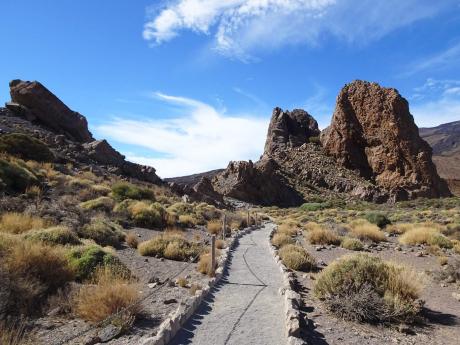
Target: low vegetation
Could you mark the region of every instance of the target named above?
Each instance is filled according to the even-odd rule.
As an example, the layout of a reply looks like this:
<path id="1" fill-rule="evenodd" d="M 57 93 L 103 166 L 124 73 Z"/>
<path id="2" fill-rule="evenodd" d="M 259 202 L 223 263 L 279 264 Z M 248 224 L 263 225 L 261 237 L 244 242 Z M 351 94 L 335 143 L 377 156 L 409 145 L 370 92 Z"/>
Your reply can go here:
<path id="1" fill-rule="evenodd" d="M 126 182 L 117 182 L 112 187 L 112 194 L 114 198 L 120 201 L 128 199 L 139 200 L 149 200 L 154 201 L 155 199 L 154 193 L 151 189 L 140 187 L 130 183 Z"/>
<path id="2" fill-rule="evenodd" d="M 351 235 L 363 241 L 381 242 L 386 240 L 385 233 L 379 229 L 377 225 L 372 224 L 365 220 L 358 220 L 350 224 L 351 229 L 350 232 Z"/>
<path id="3" fill-rule="evenodd" d="M 197 256 L 202 251 L 202 247 L 200 244 L 186 240 L 184 236 L 180 233 L 163 233 L 165 234 L 158 235 L 147 241 L 143 242 L 138 245 L 138 250 L 141 255 L 146 256 L 154 256 L 163 257 L 167 259 L 179 261 L 186 261 Z"/>
<path id="4" fill-rule="evenodd" d="M 316 267 L 316 261 L 305 249 L 300 246 L 291 244 L 287 244 L 279 249 L 279 255 L 281 259 L 285 266 L 293 270 L 307 272 L 314 270 Z"/>
<path id="5" fill-rule="evenodd" d="M 86 210 L 111 211 L 112 210 L 115 204 L 114 200 L 111 198 L 106 196 L 102 196 L 95 199 L 90 200 L 80 203 L 80 207 Z"/>
<path id="6" fill-rule="evenodd" d="M 94 240 L 98 244 L 104 246 L 109 246 L 118 247 L 123 240 L 124 242 L 126 234 L 123 232 L 123 228 L 121 226 L 102 217 L 94 217 L 90 223 L 84 226 L 79 230 L 79 234 L 81 237 Z"/>
<path id="7" fill-rule="evenodd" d="M 341 241 L 340 239 L 335 233 L 328 229 L 323 227 L 319 227 L 309 231 L 306 235 L 306 236 L 308 240 L 311 244 L 322 245 L 339 245 Z"/>
<path id="8" fill-rule="evenodd" d="M 359 251 L 363 250 L 363 243 L 358 239 L 348 237 L 344 237 L 341 242 L 341 247 L 345 248 L 346 249 L 355 251 Z"/>
<path id="9" fill-rule="evenodd" d="M 39 140 L 28 135 L 23 134 L 19 133 L 11 133 L 0 136 L 0 152 L 5 152 L 11 155 L 13 155 L 25 160 L 34 160 L 40 162 L 51 162 L 55 159 L 54 155 L 50 150 L 46 144 Z"/>
<path id="10" fill-rule="evenodd" d="M 405 232 L 400 236 L 399 241 L 401 244 L 410 245 L 422 244 L 431 245 L 436 245 L 442 248 L 452 248 L 453 246 L 452 242 L 447 237 L 440 233 L 437 228 L 424 225 L 418 225 L 420 226 L 415 226 Z"/>
<path id="11" fill-rule="evenodd" d="M 40 217 L 29 215 L 23 213 L 11 212 L 7 212 L 2 215 L 0 221 L 0 232 L 4 232 L 14 234 L 19 234 L 27 232 L 31 230 L 41 229 L 47 226 L 47 222 Z"/>
<path id="12" fill-rule="evenodd" d="M 407 268 L 389 263 L 365 254 L 357 254 L 343 257 L 333 262 L 319 274 L 314 289 L 314 294 L 323 301 L 328 309 L 339 316 L 349 320 L 354 320 L 362 322 L 412 322 L 421 310 L 421 304 L 418 300 L 421 288 L 420 280 L 416 274 Z"/>
<path id="13" fill-rule="evenodd" d="M 76 245 L 81 244 L 81 242 L 77 235 L 67 227 L 63 226 L 50 227 L 50 228 L 35 230 L 29 232 L 25 235 L 25 239 L 33 241 L 39 241 L 49 245 Z"/>
<path id="14" fill-rule="evenodd" d="M 295 243 L 295 241 L 292 237 L 282 233 L 275 233 L 272 238 L 271 241 L 272 244 L 278 248 L 281 248 L 282 246 Z"/>

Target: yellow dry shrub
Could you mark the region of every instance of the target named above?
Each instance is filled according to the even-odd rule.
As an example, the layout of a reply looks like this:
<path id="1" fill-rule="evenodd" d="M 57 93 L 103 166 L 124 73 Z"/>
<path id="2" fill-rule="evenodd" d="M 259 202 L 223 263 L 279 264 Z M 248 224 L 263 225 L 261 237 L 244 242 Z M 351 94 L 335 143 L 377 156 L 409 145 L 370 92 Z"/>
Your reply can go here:
<path id="1" fill-rule="evenodd" d="M 48 225 L 46 221 L 40 217 L 28 215 L 23 213 L 11 212 L 7 212 L 2 215 L 0 221 L 0 232 L 12 233 L 13 234 L 18 234 L 26 232 L 32 230 L 44 228 Z"/>

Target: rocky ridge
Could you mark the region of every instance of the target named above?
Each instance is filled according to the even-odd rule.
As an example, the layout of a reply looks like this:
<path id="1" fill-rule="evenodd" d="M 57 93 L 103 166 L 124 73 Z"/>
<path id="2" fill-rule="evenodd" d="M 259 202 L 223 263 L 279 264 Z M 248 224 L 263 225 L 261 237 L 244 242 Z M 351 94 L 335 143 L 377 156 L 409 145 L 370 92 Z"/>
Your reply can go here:
<path id="1" fill-rule="evenodd" d="M 95 140 L 89 130 L 86 118 L 82 115 L 71 110 L 57 97 L 40 83 L 35 81 L 33 82 L 13 80 L 10 85 L 11 102 L 6 103 L 6 108 L 0 108 L 0 134 L 21 133 L 29 135 L 42 141 L 53 151 L 57 162 L 63 163 L 84 164 L 89 166 L 93 169 L 106 170 L 111 173 L 125 176 L 152 183 L 160 183 L 161 179 L 156 174 L 154 168 L 126 161 L 124 156 L 117 151 L 105 140 Z"/>

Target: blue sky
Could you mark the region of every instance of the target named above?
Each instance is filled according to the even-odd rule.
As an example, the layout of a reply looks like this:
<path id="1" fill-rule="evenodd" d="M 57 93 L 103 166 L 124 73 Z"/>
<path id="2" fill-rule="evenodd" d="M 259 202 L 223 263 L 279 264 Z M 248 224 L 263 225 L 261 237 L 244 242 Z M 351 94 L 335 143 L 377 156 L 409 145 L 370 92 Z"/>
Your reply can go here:
<path id="1" fill-rule="evenodd" d="M 0 11 L 3 15 L 0 24 L 0 101 L 9 101 L 8 81 L 12 79 L 39 80 L 72 108 L 88 117 L 91 131 L 98 138 L 106 138 L 129 159 L 154 166 L 162 177 L 183 175 L 226 166 L 229 160 L 257 159 L 262 152 L 268 123 L 273 107 L 279 106 L 285 109 L 304 108 L 316 118 L 322 128 L 329 124 L 338 92 L 343 85 L 355 79 L 374 81 L 384 86 L 395 87 L 408 99 L 418 126 L 431 126 L 460 119 L 460 0 L 431 1 L 425 0 L 156 0 L 53 0 L 1 0 Z"/>

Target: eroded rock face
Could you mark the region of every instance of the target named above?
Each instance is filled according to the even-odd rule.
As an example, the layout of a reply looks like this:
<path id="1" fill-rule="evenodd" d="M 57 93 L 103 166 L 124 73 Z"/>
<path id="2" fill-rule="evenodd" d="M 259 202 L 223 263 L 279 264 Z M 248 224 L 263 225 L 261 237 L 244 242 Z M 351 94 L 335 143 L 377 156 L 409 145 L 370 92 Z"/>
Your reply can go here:
<path id="1" fill-rule="evenodd" d="M 360 175 L 388 191 L 395 200 L 419 197 L 437 197 L 450 195 L 447 185 L 438 175 L 432 160 L 432 151 L 428 144 L 420 138 L 417 127 L 409 110 L 408 102 L 394 88 L 384 88 L 375 83 L 371 83 L 363 81 L 354 81 L 343 88 L 338 96 L 335 112 L 330 126 L 321 137 L 322 144 L 328 154 L 336 158 L 339 163 L 349 169 L 358 171 Z"/>
<path id="2" fill-rule="evenodd" d="M 40 122 L 55 131 L 66 134 L 76 141 L 83 142 L 89 142 L 94 140 L 91 133 L 89 132 L 86 118 L 80 114 L 71 110 L 51 92 L 40 83 L 36 81 L 32 82 L 17 80 L 10 81 L 10 90 L 11 98 L 13 103 L 9 105 L 10 109 L 20 109 L 28 120 L 35 120 Z"/>
<path id="3" fill-rule="evenodd" d="M 300 109 L 295 109 L 292 111 L 284 111 L 277 107 L 273 111 L 268 131 L 264 152 L 267 156 L 276 151 L 285 150 L 298 147 L 308 142 L 309 138 L 320 136 L 320 131 L 317 122 L 312 116 L 305 111 Z"/>
<path id="4" fill-rule="evenodd" d="M 255 164 L 251 161 L 240 161 L 230 162 L 227 168 L 221 173 L 216 176 L 213 181 L 214 188 L 221 194 L 226 196 L 256 204 L 265 205 L 293 206 L 301 204 L 303 200 L 302 196 L 285 182 L 281 176 L 277 174 L 278 167 L 275 161 L 269 158 L 264 158 Z"/>
<path id="5" fill-rule="evenodd" d="M 121 154 L 117 151 L 104 139 L 102 140 L 97 140 L 83 145 L 88 152 L 88 155 L 93 159 L 102 164 L 120 166 L 125 162 L 125 156 Z"/>

